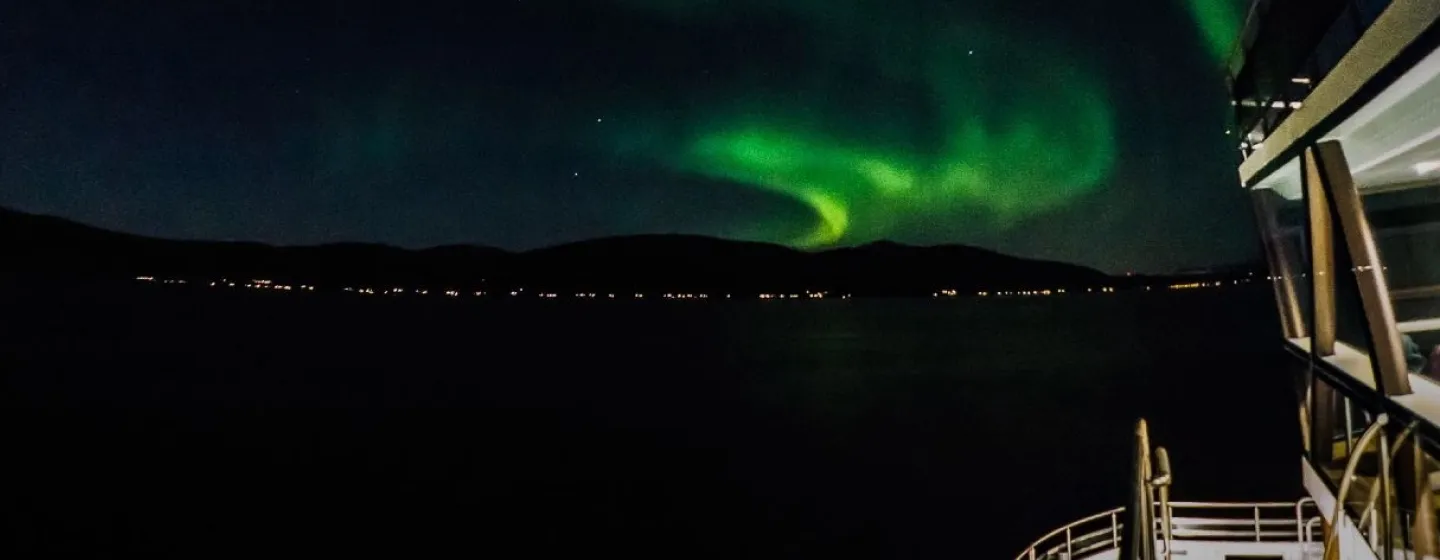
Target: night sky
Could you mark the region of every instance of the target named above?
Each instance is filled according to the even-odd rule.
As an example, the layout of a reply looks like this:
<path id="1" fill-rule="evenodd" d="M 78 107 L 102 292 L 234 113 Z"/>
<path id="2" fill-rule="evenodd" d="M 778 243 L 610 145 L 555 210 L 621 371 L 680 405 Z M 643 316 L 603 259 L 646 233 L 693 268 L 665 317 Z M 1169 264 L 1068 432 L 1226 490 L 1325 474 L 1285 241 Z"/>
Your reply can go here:
<path id="1" fill-rule="evenodd" d="M 919 244 L 966 243 L 1020 255 L 1076 262 L 1111 271 L 1163 271 L 1256 258 L 1250 211 L 1237 183 L 1221 63 L 1243 14 L 1243 0 L 642 0 L 427 2 L 214 1 L 80 2 L 7 2 L 0 10 L 0 205 L 147 235 L 297 244 L 368 240 L 410 247 L 468 243 L 523 249 L 601 236 L 643 233 L 696 233 L 817 248 L 886 239 Z"/>

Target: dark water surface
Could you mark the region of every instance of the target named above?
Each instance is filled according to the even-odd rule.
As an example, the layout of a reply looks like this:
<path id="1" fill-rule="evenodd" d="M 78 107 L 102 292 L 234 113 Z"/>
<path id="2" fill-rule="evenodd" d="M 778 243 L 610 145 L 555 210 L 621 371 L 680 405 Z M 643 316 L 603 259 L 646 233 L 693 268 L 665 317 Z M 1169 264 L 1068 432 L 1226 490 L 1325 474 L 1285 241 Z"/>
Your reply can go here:
<path id="1" fill-rule="evenodd" d="M 7 296 L 0 317 L 0 355 L 6 404 L 0 553 L 25 558 L 116 557 L 174 558 L 329 557 L 384 554 L 413 558 L 554 556 L 1011 558 L 1035 536 L 1074 518 L 1121 504 L 1125 494 L 1131 422 L 1147 415 L 1155 441 L 1171 449 L 1178 499 L 1292 499 L 1298 496 L 1298 431 L 1268 295 L 1261 289 L 1018 300 L 632 303 L 404 301 L 316 296 L 186 293 L 158 288 L 120 294 Z"/>

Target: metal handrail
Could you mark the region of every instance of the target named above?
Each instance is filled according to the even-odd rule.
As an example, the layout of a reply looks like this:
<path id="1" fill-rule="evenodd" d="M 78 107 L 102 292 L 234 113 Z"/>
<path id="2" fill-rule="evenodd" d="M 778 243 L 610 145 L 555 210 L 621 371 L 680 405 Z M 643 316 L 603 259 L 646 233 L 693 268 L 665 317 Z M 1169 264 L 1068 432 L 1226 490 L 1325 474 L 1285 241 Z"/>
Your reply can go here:
<path id="1" fill-rule="evenodd" d="M 1375 511 L 1376 503 L 1379 496 L 1380 485 L 1371 485 L 1365 507 L 1362 511 L 1357 526 L 1361 527 L 1365 526 L 1370 517 Z M 1401 451 L 1405 442 L 1413 433 L 1418 426 L 1418 422 L 1411 422 L 1397 437 L 1390 450 L 1389 457 L 1389 461 L 1392 465 Z"/>
<path id="2" fill-rule="evenodd" d="M 1155 560 L 1155 507 L 1152 471 L 1151 450 L 1147 422 L 1142 418 L 1137 421 L 1134 433 L 1134 449 L 1130 495 L 1126 511 L 1127 518 L 1124 537 L 1119 544 L 1121 560 Z"/>
<path id="3" fill-rule="evenodd" d="M 1294 502 L 1170 502 L 1172 522 L 1191 522 L 1238 527 L 1245 526 L 1247 530 L 1201 532 L 1187 530 L 1173 532 L 1176 541 L 1192 540 L 1186 537 L 1202 538 L 1232 537 L 1258 541 L 1284 538 L 1302 542 L 1311 542 L 1310 531 L 1319 516 L 1305 517 L 1305 506 L 1315 506 L 1314 500 L 1307 497 Z M 1108 510 L 1077 520 L 1051 531 L 1032 542 L 1015 560 L 1037 560 L 1067 554 L 1090 554 L 1119 548 L 1119 531 L 1123 527 L 1118 517 L 1126 509 L 1122 507 Z M 1235 517 L 1172 517 L 1176 510 L 1234 511 L 1249 514 L 1247 518 Z M 1086 539 L 1104 535 L 1108 529 L 1111 537 L 1085 547 Z M 1284 518 L 1262 515 L 1267 511 L 1273 511 L 1285 508 L 1287 514 Z M 1108 518 L 1108 525 L 1094 523 Z M 1273 529 L 1285 525 L 1285 530 Z"/>
<path id="4" fill-rule="evenodd" d="M 1154 478 L 1149 481 L 1150 486 L 1157 488 L 1160 498 L 1159 506 L 1161 511 L 1162 525 L 1162 534 L 1164 545 L 1164 556 L 1166 560 L 1170 560 L 1173 556 L 1173 509 L 1170 504 L 1169 495 L 1169 487 L 1173 482 L 1173 478 L 1168 453 L 1164 447 L 1158 447 L 1155 452 L 1156 466 L 1158 472 Z"/>
<path id="5" fill-rule="evenodd" d="M 1108 549 L 1118 547 L 1119 537 L 1118 533 L 1120 526 L 1118 518 L 1118 514 L 1124 511 L 1124 507 L 1119 507 L 1079 519 L 1045 534 L 1031 543 L 1029 547 L 1016 558 L 1016 560 L 1036 560 L 1037 550 L 1041 549 L 1042 545 L 1061 535 L 1065 535 L 1065 540 L 1060 546 L 1069 549 L 1073 548 L 1073 530 L 1088 523 L 1108 517 L 1110 521 L 1109 526 L 1112 534 L 1111 545 Z"/>
<path id="6" fill-rule="evenodd" d="M 1353 475 L 1365 450 L 1373 440 L 1379 437 L 1383 437 L 1383 428 L 1388 422 L 1388 415 L 1383 413 L 1378 415 L 1373 423 L 1362 435 L 1357 444 L 1356 450 L 1351 451 L 1345 468 L 1342 474 L 1340 488 L 1336 495 L 1334 510 L 1331 517 L 1332 523 L 1327 525 L 1326 538 L 1322 558 L 1332 558 L 1332 550 L 1338 543 L 1338 536 L 1342 518 L 1345 498 L 1352 484 Z M 1388 474 L 1382 470 L 1380 474 L 1382 485 L 1385 484 Z M 1382 461 L 1388 464 L 1388 457 L 1382 457 Z M 1388 455 L 1388 449 L 1384 449 L 1383 455 Z"/>

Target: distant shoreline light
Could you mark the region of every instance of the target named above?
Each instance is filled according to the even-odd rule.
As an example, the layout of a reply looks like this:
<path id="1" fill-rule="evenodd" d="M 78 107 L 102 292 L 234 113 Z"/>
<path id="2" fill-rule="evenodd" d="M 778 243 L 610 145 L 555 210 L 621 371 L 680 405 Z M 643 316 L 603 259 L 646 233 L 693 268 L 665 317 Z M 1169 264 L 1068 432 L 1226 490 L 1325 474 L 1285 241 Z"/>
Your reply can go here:
<path id="1" fill-rule="evenodd" d="M 948 298 L 1045 297 L 1069 294 L 1070 287 L 1006 290 L 985 290 L 962 293 L 958 288 L 944 288 L 930 293 L 931 299 Z M 509 298 L 556 299 L 627 299 L 638 300 L 648 298 L 644 291 L 625 294 L 590 292 L 576 292 L 530 291 L 523 286 L 501 294 L 508 294 Z M 212 288 L 241 288 L 253 290 L 316 292 L 319 286 L 311 284 L 282 284 L 270 279 L 254 279 L 238 284 L 226 278 L 197 282 Z M 800 292 L 786 291 L 762 292 L 754 294 L 755 299 L 768 300 L 803 299 L 813 300 L 836 299 L 848 300 L 854 298 L 853 293 L 838 294 L 823 290 L 805 290 Z M 370 286 L 343 286 L 333 291 L 366 295 L 374 295 L 423 297 L 429 295 L 430 288 L 410 288 L 399 286 L 377 289 Z M 1158 285 L 1166 291 L 1218 288 L 1252 283 L 1253 278 L 1245 277 Z M 658 297 L 665 300 L 689 300 L 732 299 L 732 293 L 712 295 L 708 292 L 663 292 Z M 1120 291 L 1152 292 L 1157 285 L 1133 285 L 1122 289 L 1112 286 L 1087 287 L 1084 293 L 1114 294 Z M 473 299 L 493 297 L 488 290 L 464 290 L 448 288 L 438 293 L 453 299 L 469 296 Z M 162 285 L 188 285 L 192 280 L 143 275 L 134 277 L 137 282 Z M 1275 281 L 1274 277 L 1265 277 L 1266 280 Z"/>

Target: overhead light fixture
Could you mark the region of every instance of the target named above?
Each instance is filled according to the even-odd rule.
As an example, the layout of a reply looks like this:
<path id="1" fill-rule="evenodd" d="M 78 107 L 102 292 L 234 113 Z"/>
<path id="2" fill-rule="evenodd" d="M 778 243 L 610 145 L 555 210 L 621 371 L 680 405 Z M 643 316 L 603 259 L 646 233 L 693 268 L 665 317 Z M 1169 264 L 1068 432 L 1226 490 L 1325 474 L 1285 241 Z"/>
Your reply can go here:
<path id="1" fill-rule="evenodd" d="M 1440 160 L 1433 160 L 1431 161 L 1426 161 L 1415 164 L 1413 167 L 1416 173 L 1420 175 L 1425 175 L 1440 170 Z"/>
<path id="2" fill-rule="evenodd" d="M 1312 83 L 1310 78 L 1306 77 L 1296 77 L 1291 79 L 1292 83 L 1299 84 L 1307 85 Z"/>

